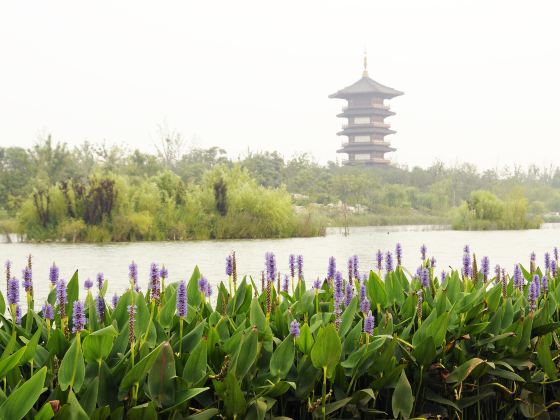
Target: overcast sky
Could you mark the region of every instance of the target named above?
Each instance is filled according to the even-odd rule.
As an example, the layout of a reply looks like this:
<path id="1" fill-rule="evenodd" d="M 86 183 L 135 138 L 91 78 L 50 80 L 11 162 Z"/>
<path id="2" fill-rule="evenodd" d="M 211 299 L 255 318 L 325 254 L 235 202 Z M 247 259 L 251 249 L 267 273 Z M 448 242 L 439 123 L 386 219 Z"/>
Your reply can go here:
<path id="1" fill-rule="evenodd" d="M 388 138 L 399 151 L 388 155 L 397 163 L 426 166 L 438 159 L 449 162 L 474 162 L 484 168 L 522 163 L 552 164 L 560 153 L 560 4 L 555 1 L 417 1 L 190 1 L 142 2 L 137 0 L 84 2 L 68 1 L 3 2 L 0 7 L 0 145 L 32 145 L 41 134 L 52 133 L 54 138 L 71 144 L 104 141 L 153 152 L 159 125 L 165 123 L 200 147 L 221 146 L 235 157 L 249 150 L 278 150 L 287 157 L 299 152 L 310 152 L 320 163 L 335 159 L 342 138 L 335 135 L 343 121 L 335 117 L 344 103 L 327 96 L 361 78 L 363 49 L 367 46 L 370 76 L 377 81 L 406 93 L 390 101 L 396 115 L 388 120 L 398 132 Z"/>

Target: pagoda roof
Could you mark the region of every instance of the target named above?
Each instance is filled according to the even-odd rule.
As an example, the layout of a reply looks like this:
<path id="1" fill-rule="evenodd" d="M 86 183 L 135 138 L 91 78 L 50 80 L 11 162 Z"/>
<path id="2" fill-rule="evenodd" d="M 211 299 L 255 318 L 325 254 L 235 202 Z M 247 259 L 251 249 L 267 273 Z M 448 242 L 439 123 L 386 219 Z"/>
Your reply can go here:
<path id="1" fill-rule="evenodd" d="M 390 98 L 401 95 L 403 95 L 403 92 L 397 90 L 381 84 L 370 78 L 365 71 L 362 78 L 353 84 L 344 88 L 333 94 L 329 95 L 329 98 L 338 98 L 345 99 L 351 96 L 363 94 L 375 95 Z"/>

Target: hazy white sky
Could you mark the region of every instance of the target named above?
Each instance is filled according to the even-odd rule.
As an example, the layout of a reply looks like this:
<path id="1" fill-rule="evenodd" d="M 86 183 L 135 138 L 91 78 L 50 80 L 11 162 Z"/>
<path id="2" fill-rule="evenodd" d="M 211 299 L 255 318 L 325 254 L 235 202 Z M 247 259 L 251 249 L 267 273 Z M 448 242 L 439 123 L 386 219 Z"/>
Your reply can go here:
<path id="1" fill-rule="evenodd" d="M 158 124 L 165 122 L 201 147 L 223 146 L 233 157 L 250 150 L 278 150 L 288 157 L 297 152 L 310 152 L 321 162 L 337 159 L 336 151 L 342 139 L 335 135 L 343 121 L 335 118 L 344 102 L 327 96 L 361 77 L 363 48 L 367 46 L 371 78 L 406 93 L 390 102 L 397 115 L 389 120 L 398 134 L 389 137 L 398 151 L 388 156 L 400 163 L 427 166 L 435 160 L 474 162 L 485 168 L 515 163 L 553 164 L 560 151 L 560 3 L 553 1 L 350 1 L 189 1 L 145 2 L 137 1 L 64 1 L 4 2 L 0 5 L 0 145 L 32 145 L 40 134 L 50 132 L 55 138 L 75 145 L 85 140 L 116 143 L 153 152 Z"/>

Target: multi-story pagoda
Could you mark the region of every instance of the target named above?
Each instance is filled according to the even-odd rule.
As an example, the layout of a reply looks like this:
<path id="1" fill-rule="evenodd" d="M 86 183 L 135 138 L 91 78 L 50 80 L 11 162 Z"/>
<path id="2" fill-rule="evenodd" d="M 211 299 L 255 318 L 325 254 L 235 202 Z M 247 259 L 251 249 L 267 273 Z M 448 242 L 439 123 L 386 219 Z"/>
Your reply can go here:
<path id="1" fill-rule="evenodd" d="M 347 105 L 337 117 L 347 119 L 347 124 L 343 124 L 343 130 L 336 134 L 348 137 L 346 141 L 342 143 L 342 148 L 336 152 L 348 154 L 348 159 L 342 162 L 346 165 L 364 164 L 369 165 L 386 165 L 390 163 L 385 157 L 385 153 L 396 151 L 384 137 L 396 132 L 390 129 L 390 125 L 385 123 L 384 119 L 395 114 L 384 101 L 403 94 L 404 93 L 381 84 L 370 78 L 367 69 L 367 57 L 365 56 L 362 78 L 355 83 L 329 96 L 331 98 L 347 99 Z"/>

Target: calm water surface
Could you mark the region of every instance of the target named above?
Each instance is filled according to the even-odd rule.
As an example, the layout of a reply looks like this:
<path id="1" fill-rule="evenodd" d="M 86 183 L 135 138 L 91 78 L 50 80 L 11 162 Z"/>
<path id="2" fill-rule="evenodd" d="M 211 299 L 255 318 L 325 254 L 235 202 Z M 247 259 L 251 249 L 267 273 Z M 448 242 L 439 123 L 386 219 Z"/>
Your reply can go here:
<path id="1" fill-rule="evenodd" d="M 128 265 L 131 260 L 138 262 L 140 286 L 145 290 L 148 282 L 149 265 L 153 261 L 168 267 L 171 281 L 189 278 L 196 264 L 205 276 L 214 284 L 227 280 L 224 273 L 224 266 L 226 255 L 235 249 L 238 259 L 238 273 L 258 276 L 263 267 L 265 251 L 273 251 L 276 255 L 280 272 L 288 272 L 288 254 L 304 254 L 304 273 L 308 283 L 326 272 L 328 259 L 332 255 L 336 257 L 339 270 L 345 272 L 346 262 L 351 255 L 357 254 L 360 259 L 360 268 L 362 272 L 373 266 L 377 249 L 394 251 L 397 241 L 403 245 L 403 263 L 411 272 L 420 264 L 419 247 L 424 243 L 428 246 L 428 255 L 437 257 L 437 270 L 460 267 L 463 246 L 468 243 L 479 259 L 485 255 L 489 256 L 492 265 L 501 264 L 511 273 L 514 262 L 527 263 L 531 252 L 535 251 L 541 264 L 546 251 L 552 252 L 553 246 L 560 246 L 560 224 L 545 224 L 541 230 L 472 232 L 454 231 L 436 226 L 364 227 L 351 229 L 351 234 L 346 238 L 338 228 L 329 229 L 325 237 L 313 238 L 179 242 L 145 242 L 96 245 L 90 244 L 0 244 L 0 258 L 12 260 L 15 274 L 19 277 L 29 252 L 33 255 L 33 270 L 36 301 L 43 300 L 49 290 L 48 269 L 54 260 L 60 268 L 62 278 L 69 279 L 75 269 L 79 269 L 80 283 L 88 277 L 95 278 L 96 273 L 103 272 L 110 282 L 108 295 L 122 293 L 128 284 Z"/>

